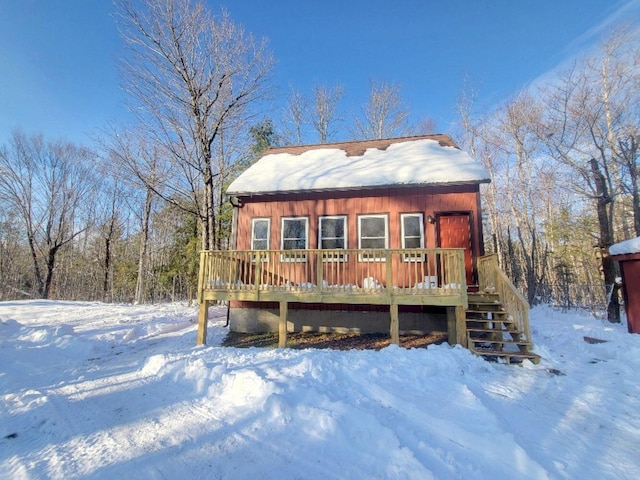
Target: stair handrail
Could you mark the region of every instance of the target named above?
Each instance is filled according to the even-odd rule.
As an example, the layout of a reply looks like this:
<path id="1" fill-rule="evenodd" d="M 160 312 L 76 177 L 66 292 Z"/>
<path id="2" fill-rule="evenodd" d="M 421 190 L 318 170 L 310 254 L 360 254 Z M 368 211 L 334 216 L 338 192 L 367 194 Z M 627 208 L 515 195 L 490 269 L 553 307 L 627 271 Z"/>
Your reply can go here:
<path id="1" fill-rule="evenodd" d="M 518 328 L 526 338 L 522 340 L 531 341 L 531 337 L 529 321 L 529 305 L 526 299 L 505 274 L 500 267 L 498 261 L 498 255 L 494 253 L 482 256 L 478 260 L 478 271 L 480 292 L 497 293 L 507 312 L 509 312 Z"/>

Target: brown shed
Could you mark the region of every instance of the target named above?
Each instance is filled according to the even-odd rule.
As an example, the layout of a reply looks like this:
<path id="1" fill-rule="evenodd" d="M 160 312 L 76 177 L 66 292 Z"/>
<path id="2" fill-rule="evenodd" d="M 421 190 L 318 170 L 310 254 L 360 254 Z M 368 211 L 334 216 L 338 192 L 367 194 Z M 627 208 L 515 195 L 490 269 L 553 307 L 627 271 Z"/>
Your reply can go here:
<path id="1" fill-rule="evenodd" d="M 640 333 L 640 236 L 636 238 L 619 243 L 610 247 L 609 252 L 614 260 L 619 263 L 622 276 L 622 286 L 628 329 L 629 333 Z"/>

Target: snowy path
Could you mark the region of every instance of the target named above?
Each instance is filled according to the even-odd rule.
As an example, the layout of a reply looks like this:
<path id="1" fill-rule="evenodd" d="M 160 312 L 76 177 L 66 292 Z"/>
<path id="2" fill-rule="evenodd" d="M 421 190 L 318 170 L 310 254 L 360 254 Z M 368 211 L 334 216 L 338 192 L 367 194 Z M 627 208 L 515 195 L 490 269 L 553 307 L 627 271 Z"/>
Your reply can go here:
<path id="1" fill-rule="evenodd" d="M 443 345 L 411 350 L 392 347 L 379 351 L 359 351 L 235 349 L 216 347 L 224 336 L 224 310 L 212 311 L 211 346 L 194 347 L 196 310 L 180 304 L 140 306 L 38 301 L 0 303 L 0 478 L 107 479 L 135 478 L 296 479 L 458 479 L 557 478 L 635 479 L 640 477 L 640 336 L 625 334 L 625 326 L 609 326 L 587 316 L 561 314 L 545 307 L 532 310 L 532 324 L 537 350 L 544 358 L 540 365 L 509 366 L 485 362 L 463 349 Z M 608 342 L 594 345 L 582 341 L 585 334 Z"/>

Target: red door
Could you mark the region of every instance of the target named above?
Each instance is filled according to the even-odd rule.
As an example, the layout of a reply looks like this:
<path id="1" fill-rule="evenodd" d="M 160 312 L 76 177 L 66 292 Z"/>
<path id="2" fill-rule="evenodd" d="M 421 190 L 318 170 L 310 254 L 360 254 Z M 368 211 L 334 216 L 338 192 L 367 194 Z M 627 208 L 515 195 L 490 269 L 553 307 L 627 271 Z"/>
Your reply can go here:
<path id="1" fill-rule="evenodd" d="M 443 248 L 465 248 L 465 265 L 467 285 L 473 285 L 473 266 L 472 251 L 471 228 L 470 214 L 466 213 L 454 214 L 443 214 L 437 216 L 438 247 Z"/>

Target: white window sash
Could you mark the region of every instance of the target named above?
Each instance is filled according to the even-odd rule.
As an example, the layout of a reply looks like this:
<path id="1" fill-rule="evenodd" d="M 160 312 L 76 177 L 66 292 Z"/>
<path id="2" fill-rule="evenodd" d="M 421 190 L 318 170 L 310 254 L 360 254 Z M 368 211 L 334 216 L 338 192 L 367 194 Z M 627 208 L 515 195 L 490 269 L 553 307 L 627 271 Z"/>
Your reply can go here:
<path id="1" fill-rule="evenodd" d="M 415 236 L 408 237 L 405 231 L 405 219 L 413 217 L 417 217 L 419 222 L 419 227 L 420 231 L 419 234 L 420 246 L 415 248 L 425 248 L 425 239 L 424 222 L 424 218 L 422 213 L 409 213 L 405 214 L 401 214 L 401 245 L 403 249 L 408 248 L 406 245 L 406 240 L 409 238 L 419 238 Z M 404 254 L 402 259 L 406 262 L 424 261 L 424 255 Z"/>
<path id="2" fill-rule="evenodd" d="M 377 237 L 366 237 L 373 239 L 380 239 L 384 238 L 384 246 L 379 249 L 388 249 L 389 243 L 389 226 L 388 215 L 384 214 L 375 214 L 373 215 L 360 215 L 358 218 L 358 248 L 363 250 L 362 243 L 363 238 L 362 233 L 362 225 L 363 221 L 367 219 L 380 218 L 384 220 L 384 237 L 381 236 Z M 382 261 L 385 258 L 377 257 L 372 257 L 361 254 L 359 256 L 359 261 L 364 262 Z"/>
<path id="3" fill-rule="evenodd" d="M 300 237 L 292 238 L 285 238 L 284 234 L 285 230 L 285 223 L 288 221 L 300 221 L 304 222 L 304 250 L 308 249 L 309 241 L 309 221 L 308 217 L 283 217 L 281 223 L 281 250 L 285 250 L 285 240 L 296 240 Z M 307 255 L 288 255 L 285 253 L 281 253 L 281 261 L 286 262 L 307 262 Z M 299 249 L 289 249 L 292 250 L 301 250 Z"/>
<path id="4" fill-rule="evenodd" d="M 335 240 L 339 239 L 343 240 L 343 249 L 348 249 L 348 229 L 347 216 L 343 215 L 339 215 L 337 216 L 325 216 L 319 217 L 318 224 L 318 249 L 323 249 L 323 240 L 331 239 Z M 327 220 L 338 220 L 342 221 L 343 227 L 343 237 L 322 237 L 322 223 Z M 322 254 L 322 260 L 328 262 L 343 261 L 347 260 L 347 254 Z"/>

